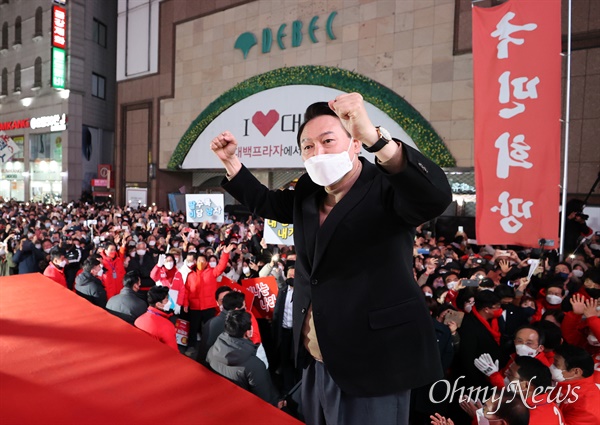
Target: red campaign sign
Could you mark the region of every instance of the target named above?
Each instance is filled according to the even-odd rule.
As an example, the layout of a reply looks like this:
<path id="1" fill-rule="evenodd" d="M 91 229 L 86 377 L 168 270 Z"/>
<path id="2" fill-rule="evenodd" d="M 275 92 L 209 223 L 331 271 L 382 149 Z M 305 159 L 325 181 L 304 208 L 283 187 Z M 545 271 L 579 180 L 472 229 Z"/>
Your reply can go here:
<path id="1" fill-rule="evenodd" d="M 554 248 L 558 247 L 561 118 L 561 0 L 545 0 L 542 8 L 537 0 L 510 0 L 501 5 L 490 8 L 473 7 L 474 118 L 474 140 L 477 199 L 476 229 L 478 244 L 512 244 L 537 247 L 541 238 L 554 242 Z"/>
<path id="2" fill-rule="evenodd" d="M 249 311 L 252 305 L 252 312 L 256 318 L 263 318 L 272 319 L 278 292 L 278 288 L 276 280 L 274 276 L 269 276 L 267 277 L 263 277 L 248 279 L 244 279 L 241 281 L 244 294 L 246 298 L 246 307 Z"/>
<path id="3" fill-rule="evenodd" d="M 63 49 L 66 49 L 67 29 L 66 9 L 58 6 L 54 5 L 52 11 L 52 46 Z"/>

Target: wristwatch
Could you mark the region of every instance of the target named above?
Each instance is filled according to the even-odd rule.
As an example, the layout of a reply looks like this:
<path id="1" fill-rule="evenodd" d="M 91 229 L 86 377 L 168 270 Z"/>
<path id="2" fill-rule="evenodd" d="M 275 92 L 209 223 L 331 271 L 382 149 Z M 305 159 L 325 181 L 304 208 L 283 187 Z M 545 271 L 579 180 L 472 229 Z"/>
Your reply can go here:
<path id="1" fill-rule="evenodd" d="M 389 143 L 392 139 L 391 134 L 384 128 L 379 126 L 375 127 L 379 137 L 378 141 L 370 147 L 363 144 L 364 149 L 368 152 L 375 153 L 379 151 Z"/>

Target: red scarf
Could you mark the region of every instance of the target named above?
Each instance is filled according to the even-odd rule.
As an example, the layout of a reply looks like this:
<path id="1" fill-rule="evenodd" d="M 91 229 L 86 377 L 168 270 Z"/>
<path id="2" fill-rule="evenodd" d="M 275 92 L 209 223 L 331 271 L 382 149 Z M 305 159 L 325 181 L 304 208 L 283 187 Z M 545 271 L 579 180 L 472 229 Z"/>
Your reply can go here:
<path id="1" fill-rule="evenodd" d="M 497 344 L 500 345 L 500 340 L 501 334 L 499 329 L 498 320 L 496 317 L 491 320 L 491 324 L 481 316 L 475 308 L 473 307 L 472 312 L 479 321 L 483 324 L 493 337 Z"/>

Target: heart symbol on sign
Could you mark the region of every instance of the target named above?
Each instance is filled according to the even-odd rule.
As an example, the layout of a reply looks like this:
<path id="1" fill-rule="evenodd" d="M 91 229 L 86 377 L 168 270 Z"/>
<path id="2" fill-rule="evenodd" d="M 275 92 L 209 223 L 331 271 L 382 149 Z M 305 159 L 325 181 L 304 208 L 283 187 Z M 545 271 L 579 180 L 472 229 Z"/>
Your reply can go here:
<path id="1" fill-rule="evenodd" d="M 266 136 L 273 127 L 278 120 L 279 119 L 279 115 L 277 111 L 272 109 L 265 115 L 262 111 L 258 111 L 253 115 L 252 120 L 253 123 L 260 132 L 265 136 Z"/>

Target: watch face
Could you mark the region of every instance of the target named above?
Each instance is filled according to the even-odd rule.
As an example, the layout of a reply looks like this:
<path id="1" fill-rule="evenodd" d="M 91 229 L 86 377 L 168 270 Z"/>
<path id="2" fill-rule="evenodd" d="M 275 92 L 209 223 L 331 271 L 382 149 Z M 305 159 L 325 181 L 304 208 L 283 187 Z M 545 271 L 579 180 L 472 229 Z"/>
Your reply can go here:
<path id="1" fill-rule="evenodd" d="M 386 129 L 382 127 L 378 127 L 379 132 L 381 137 L 389 141 L 390 140 L 392 140 L 391 134 Z"/>

